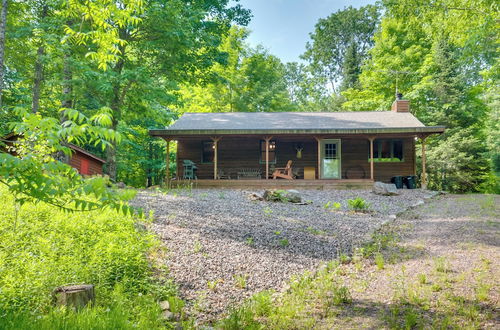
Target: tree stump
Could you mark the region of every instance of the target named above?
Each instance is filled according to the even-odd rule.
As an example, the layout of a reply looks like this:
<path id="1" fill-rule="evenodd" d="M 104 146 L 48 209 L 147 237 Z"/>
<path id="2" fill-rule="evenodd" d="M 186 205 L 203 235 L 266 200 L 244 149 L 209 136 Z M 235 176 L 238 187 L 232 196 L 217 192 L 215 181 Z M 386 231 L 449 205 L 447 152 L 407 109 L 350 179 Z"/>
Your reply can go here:
<path id="1" fill-rule="evenodd" d="M 59 287 L 54 290 L 55 304 L 59 306 L 65 306 L 71 308 L 75 310 L 79 310 L 90 304 L 92 304 L 95 298 L 94 289 L 94 285 L 72 285 L 70 286 L 65 286 Z"/>

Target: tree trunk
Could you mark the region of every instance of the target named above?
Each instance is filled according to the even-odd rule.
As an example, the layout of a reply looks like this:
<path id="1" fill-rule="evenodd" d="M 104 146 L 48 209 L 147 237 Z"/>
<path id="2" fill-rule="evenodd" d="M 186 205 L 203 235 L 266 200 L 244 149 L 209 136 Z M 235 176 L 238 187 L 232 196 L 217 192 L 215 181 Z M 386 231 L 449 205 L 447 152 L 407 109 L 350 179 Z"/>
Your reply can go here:
<path id="1" fill-rule="evenodd" d="M 62 99 L 61 104 L 62 108 L 72 108 L 73 104 L 72 103 L 72 91 L 73 93 L 72 84 L 72 79 L 71 56 L 71 52 L 69 49 L 64 52 L 63 67 L 63 84 Z M 64 118 L 61 118 L 62 122 Z"/>
<path id="2" fill-rule="evenodd" d="M 110 109 L 111 108 L 113 112 L 113 120 L 112 129 L 116 131 L 121 115 L 121 90 L 120 77 L 123 69 L 124 63 L 122 59 L 120 59 L 115 67 L 116 76 L 116 80 L 114 84 L 113 91 L 113 97 Z M 116 152 L 117 145 L 115 141 L 111 141 L 111 146 L 108 146 L 106 150 L 106 157 L 107 171 L 110 178 L 115 182 L 117 175 Z"/>
<path id="3" fill-rule="evenodd" d="M 153 185 L 153 177 L 152 179 L 153 173 L 152 169 L 152 165 L 151 163 L 147 165 L 147 187 L 149 187 Z M 149 156 L 149 161 L 151 162 L 153 159 L 153 146 L 151 140 L 148 144 Z"/>
<path id="4" fill-rule="evenodd" d="M 4 85 L 4 60 L 5 46 L 5 42 L 6 22 L 7 18 L 8 0 L 2 0 L 2 6 L 0 14 L 0 108 L 2 105 L 2 96 Z"/>
<path id="5" fill-rule="evenodd" d="M 90 304 L 91 304 L 95 301 L 94 286 L 92 285 L 72 285 L 70 286 L 66 286 L 60 287 L 54 290 L 55 304 L 59 306 L 65 306 L 71 308 L 75 310 L 79 310 Z"/>
<path id="6" fill-rule="evenodd" d="M 72 108 L 73 105 L 72 98 L 73 91 L 72 87 L 72 83 L 71 50 L 69 47 L 64 50 L 63 67 L 63 76 L 62 85 L 63 87 L 61 101 L 61 107 L 67 109 Z M 70 157 L 62 152 L 60 153 L 61 161 L 69 164 Z M 62 111 L 60 114 L 60 122 L 62 123 L 66 121 L 67 119 Z M 66 23 L 70 26 L 71 21 Z"/>
<path id="7" fill-rule="evenodd" d="M 42 58 L 45 52 L 43 46 L 40 46 L 37 51 L 37 54 L 34 71 L 33 89 L 32 102 L 32 112 L 34 113 L 38 112 L 39 108 L 40 94 L 41 88 L 41 84 L 43 80 L 43 69 Z"/>
<path id="8" fill-rule="evenodd" d="M 121 81 L 121 77 L 124 67 L 125 47 L 120 45 L 120 52 L 121 56 L 114 68 L 115 74 L 113 85 L 113 96 L 110 108 L 113 110 L 113 120 L 112 129 L 116 130 L 120 120 L 121 120 L 121 113 L 123 101 L 125 96 L 126 88 L 122 90 Z M 111 180 L 115 181 L 117 177 L 116 150 L 117 145 L 115 141 L 111 141 L 111 146 L 107 147 L 106 152 L 106 162 L 108 174 Z M 127 36 L 127 31 L 122 29 L 119 33 L 121 39 L 125 40 Z"/>
<path id="9" fill-rule="evenodd" d="M 32 103 L 32 112 L 34 113 L 38 112 L 39 108 L 40 95 L 41 91 L 41 85 L 43 81 L 43 57 L 45 53 L 45 49 L 43 43 L 43 39 L 38 49 L 35 63 L 34 72 Z M 40 22 L 42 22 L 47 16 L 48 9 L 46 5 L 44 5 L 40 16 Z"/>

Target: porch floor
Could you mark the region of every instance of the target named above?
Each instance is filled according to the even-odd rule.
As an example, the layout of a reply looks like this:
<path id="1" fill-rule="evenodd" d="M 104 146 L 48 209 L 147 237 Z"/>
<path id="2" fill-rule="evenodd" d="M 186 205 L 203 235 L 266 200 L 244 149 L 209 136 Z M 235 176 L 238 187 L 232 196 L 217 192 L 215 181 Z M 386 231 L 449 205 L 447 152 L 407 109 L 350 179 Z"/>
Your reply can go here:
<path id="1" fill-rule="evenodd" d="M 194 188 L 231 188 L 240 189 L 253 188 L 262 189 L 264 188 L 287 189 L 299 188 L 306 189 L 368 189 L 372 187 L 374 181 L 370 179 L 341 179 L 319 180 L 306 180 L 302 179 L 290 180 L 278 179 L 274 180 L 256 179 L 224 180 L 225 179 L 217 180 L 200 179 L 196 180 L 171 180 L 171 187 L 180 187 L 188 185 L 192 183 Z"/>

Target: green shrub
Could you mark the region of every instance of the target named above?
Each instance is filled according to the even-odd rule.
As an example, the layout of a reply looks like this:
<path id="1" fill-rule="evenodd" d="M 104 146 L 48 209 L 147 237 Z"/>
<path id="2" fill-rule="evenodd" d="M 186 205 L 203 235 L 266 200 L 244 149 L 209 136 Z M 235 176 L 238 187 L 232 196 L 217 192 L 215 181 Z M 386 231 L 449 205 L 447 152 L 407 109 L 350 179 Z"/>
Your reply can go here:
<path id="1" fill-rule="evenodd" d="M 367 202 L 362 198 L 361 197 L 357 197 L 357 198 L 348 200 L 348 205 L 351 210 L 356 211 L 364 211 L 368 210 L 370 206 L 368 202 Z"/>
<path id="2" fill-rule="evenodd" d="M 149 319 L 154 315 L 152 323 L 159 324 L 158 316 L 160 312 L 156 300 L 165 299 L 175 293 L 172 285 L 162 285 L 153 280 L 152 268 L 146 254 L 159 245 L 154 236 L 147 231 L 136 228 L 136 219 L 130 216 L 124 216 L 112 210 L 85 212 L 65 213 L 54 207 L 43 203 L 16 205 L 13 198 L 4 187 L 0 187 L 0 198 L 3 202 L 0 211 L 0 314 L 5 316 L 5 320 L 13 320 L 12 315 L 16 316 L 13 324 L 31 325 L 46 324 L 48 328 L 59 328 L 49 324 L 69 324 L 68 328 L 78 328 L 78 322 L 90 322 L 95 318 L 103 322 L 115 322 L 120 329 L 117 315 L 127 314 L 123 321 L 129 319 L 139 323 L 142 317 Z M 55 288 L 64 285 L 81 283 L 94 284 L 96 293 L 96 306 L 73 318 L 52 308 L 52 292 Z M 101 314 L 106 310 L 111 310 L 105 315 Z"/>
<path id="3" fill-rule="evenodd" d="M 344 304 L 350 304 L 352 301 L 351 295 L 349 290 L 348 287 L 344 286 L 334 286 L 331 291 L 332 294 L 330 303 L 335 306 L 341 305 Z"/>

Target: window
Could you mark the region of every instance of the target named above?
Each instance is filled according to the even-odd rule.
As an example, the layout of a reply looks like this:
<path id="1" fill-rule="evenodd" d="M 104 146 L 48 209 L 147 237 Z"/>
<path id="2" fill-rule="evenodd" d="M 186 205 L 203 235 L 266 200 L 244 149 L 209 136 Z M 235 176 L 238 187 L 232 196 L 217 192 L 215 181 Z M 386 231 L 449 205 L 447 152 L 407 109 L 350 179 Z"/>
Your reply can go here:
<path id="1" fill-rule="evenodd" d="M 203 141 L 202 144 L 202 153 L 201 162 L 204 163 L 213 163 L 214 158 L 215 146 L 213 141 Z"/>
<path id="2" fill-rule="evenodd" d="M 403 140 L 385 139 L 377 139 L 373 141 L 374 155 L 374 162 L 399 162 L 403 161 Z M 368 161 L 370 161 L 370 149 L 368 146 Z"/>
<path id="3" fill-rule="evenodd" d="M 324 147 L 325 149 L 325 153 L 324 158 L 329 160 L 330 159 L 337 159 L 337 143 L 325 143 Z"/>
<path id="4" fill-rule="evenodd" d="M 272 140 L 270 141 L 269 142 L 269 163 L 275 164 L 276 162 L 276 141 Z M 260 163 L 265 163 L 266 161 L 266 143 L 263 139 L 260 142 Z"/>

